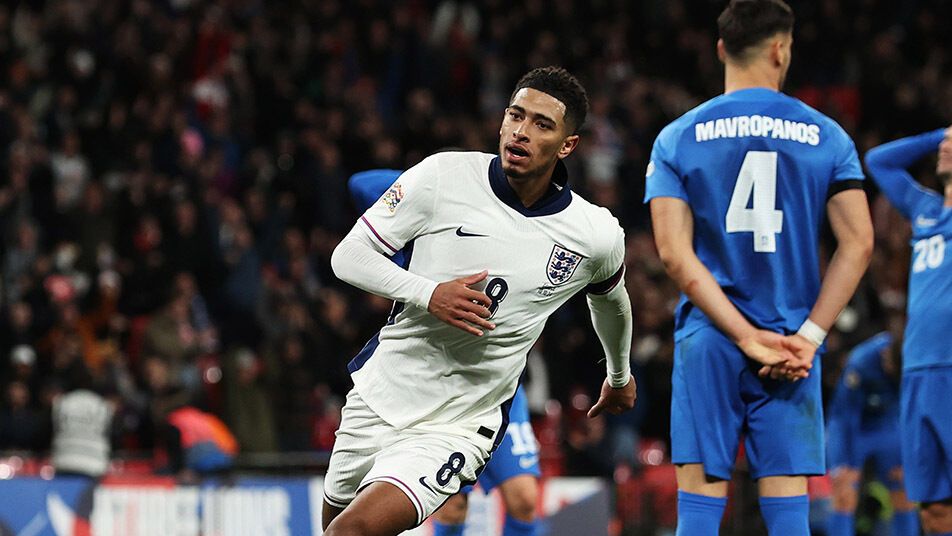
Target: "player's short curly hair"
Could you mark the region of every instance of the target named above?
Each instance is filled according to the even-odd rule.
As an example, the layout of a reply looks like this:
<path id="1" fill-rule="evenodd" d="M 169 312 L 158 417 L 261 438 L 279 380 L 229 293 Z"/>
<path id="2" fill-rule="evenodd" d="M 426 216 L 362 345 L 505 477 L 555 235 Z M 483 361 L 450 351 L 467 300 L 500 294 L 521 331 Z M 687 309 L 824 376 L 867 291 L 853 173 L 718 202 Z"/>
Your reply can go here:
<path id="1" fill-rule="evenodd" d="M 574 135 L 584 124 L 588 109 L 588 100 L 586 91 L 579 81 L 570 73 L 562 67 L 548 66 L 534 69 L 525 74 L 518 82 L 510 98 L 510 103 L 514 100 L 516 93 L 523 88 L 531 88 L 545 93 L 561 101 L 566 106 L 565 119 L 569 131 Z"/>
<path id="2" fill-rule="evenodd" d="M 758 45 L 764 40 L 780 32 L 788 33 L 792 32 L 794 23 L 794 15 L 792 9 L 782 0 L 732 0 L 718 17 L 719 36 L 723 40 L 726 51 L 733 58 L 743 59 L 749 48 Z"/>

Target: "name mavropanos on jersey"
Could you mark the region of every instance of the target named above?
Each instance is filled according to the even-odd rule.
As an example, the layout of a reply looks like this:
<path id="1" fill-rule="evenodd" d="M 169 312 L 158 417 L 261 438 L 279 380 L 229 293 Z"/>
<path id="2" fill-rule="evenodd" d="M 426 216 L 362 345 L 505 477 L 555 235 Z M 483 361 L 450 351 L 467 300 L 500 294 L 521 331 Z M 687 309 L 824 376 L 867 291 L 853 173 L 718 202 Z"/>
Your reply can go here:
<path id="1" fill-rule="evenodd" d="M 665 128 L 656 138 L 647 172 L 645 202 L 655 197 L 677 197 L 690 204 L 695 222 L 694 251 L 736 307 L 758 328 L 794 333 L 812 309 L 820 289 L 818 232 L 828 197 L 843 188 L 860 186 L 852 181 L 864 179 L 853 142 L 837 123 L 792 97 L 766 88 L 750 88 L 718 96 L 691 110 Z M 706 316 L 683 296 L 676 315 L 676 338 L 681 338 L 711 323 Z"/>

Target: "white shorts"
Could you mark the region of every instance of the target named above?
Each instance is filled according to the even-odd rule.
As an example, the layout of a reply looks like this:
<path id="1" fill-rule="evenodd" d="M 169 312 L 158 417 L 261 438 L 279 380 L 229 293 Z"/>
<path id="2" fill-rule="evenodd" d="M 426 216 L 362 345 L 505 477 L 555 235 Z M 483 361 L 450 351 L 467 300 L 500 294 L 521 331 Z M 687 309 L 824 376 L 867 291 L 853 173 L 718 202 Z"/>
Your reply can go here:
<path id="1" fill-rule="evenodd" d="M 471 434 L 461 433 L 466 427 L 454 427 L 450 430 L 418 427 L 396 429 L 381 418 L 368 406 L 353 388 L 347 396 L 324 484 L 324 496 L 327 503 L 338 508 L 344 508 L 353 501 L 359 491 L 373 482 L 387 482 L 399 488 L 410 500 L 417 512 L 417 524 L 421 523 L 464 485 L 473 484 L 489 459 L 496 431 L 489 432 L 478 424 L 473 424 Z"/>

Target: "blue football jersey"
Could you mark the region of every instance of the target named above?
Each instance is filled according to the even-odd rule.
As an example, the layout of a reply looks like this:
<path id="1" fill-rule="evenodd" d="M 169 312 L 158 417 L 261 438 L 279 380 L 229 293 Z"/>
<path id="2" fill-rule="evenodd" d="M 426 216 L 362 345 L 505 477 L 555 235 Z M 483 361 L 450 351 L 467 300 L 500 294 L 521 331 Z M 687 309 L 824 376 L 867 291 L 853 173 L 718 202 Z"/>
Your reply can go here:
<path id="1" fill-rule="evenodd" d="M 952 347 L 948 339 L 952 326 L 952 261 L 946 247 L 952 240 L 952 208 L 944 206 L 944 197 L 918 184 L 905 169 L 927 154 L 936 152 L 944 136 L 944 128 L 920 135 L 902 139 L 874 148 L 867 153 L 866 162 L 871 175 L 888 199 L 912 224 L 911 244 L 912 248 L 907 305 L 907 322 L 903 345 L 903 369 L 907 371 L 929 367 L 952 365 Z"/>
<path id="2" fill-rule="evenodd" d="M 878 479 L 892 488 L 899 483 L 889 475 L 894 467 L 901 465 L 899 435 L 900 424 L 899 373 L 891 377 L 883 368 L 884 351 L 893 344 L 893 337 L 887 332 L 882 332 L 856 346 L 850 354 L 828 408 L 827 443 L 827 457 L 830 468 L 844 466 L 861 468 L 871 461 Z"/>
<path id="3" fill-rule="evenodd" d="M 793 97 L 765 88 L 750 88 L 719 96 L 695 108 L 667 126 L 656 138 L 646 174 L 645 203 L 656 197 L 676 197 L 689 203 L 694 216 L 694 250 L 730 299 L 755 326 L 779 332 L 794 332 L 807 317 L 815 302 L 820 288 L 818 247 L 819 235 L 828 196 L 844 185 L 843 181 L 864 179 L 853 141 L 837 123 Z M 680 339 L 712 322 L 683 296 L 676 312 L 676 339 Z"/>
<path id="4" fill-rule="evenodd" d="M 898 372 L 895 378 L 890 377 L 883 368 L 883 351 L 892 344 L 892 337 L 884 331 L 856 346 L 850 354 L 830 405 L 829 412 L 831 420 L 839 419 L 856 420 L 857 429 L 869 429 L 888 424 L 897 425 L 899 416 L 899 389 Z"/>

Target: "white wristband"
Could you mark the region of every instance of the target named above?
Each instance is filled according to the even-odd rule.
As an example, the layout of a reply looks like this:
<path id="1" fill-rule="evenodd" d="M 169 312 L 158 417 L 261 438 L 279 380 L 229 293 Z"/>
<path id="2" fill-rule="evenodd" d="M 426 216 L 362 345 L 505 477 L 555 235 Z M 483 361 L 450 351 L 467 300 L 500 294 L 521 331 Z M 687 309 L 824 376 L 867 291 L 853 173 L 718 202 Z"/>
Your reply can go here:
<path id="1" fill-rule="evenodd" d="M 798 330 L 797 334 L 806 339 L 818 347 L 822 345 L 828 333 L 828 332 L 816 324 L 811 319 L 807 318 Z"/>

